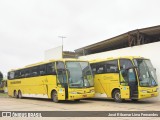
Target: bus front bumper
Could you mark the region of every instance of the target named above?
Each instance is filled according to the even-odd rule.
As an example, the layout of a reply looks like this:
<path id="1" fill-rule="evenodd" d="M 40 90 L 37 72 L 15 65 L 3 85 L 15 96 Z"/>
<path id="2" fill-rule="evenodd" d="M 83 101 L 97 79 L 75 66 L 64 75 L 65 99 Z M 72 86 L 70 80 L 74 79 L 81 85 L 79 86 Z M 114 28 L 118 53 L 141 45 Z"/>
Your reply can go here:
<path id="1" fill-rule="evenodd" d="M 79 99 L 90 98 L 94 97 L 95 93 L 90 93 L 76 94 L 72 94 L 70 93 L 68 97 L 68 100 L 74 100 Z"/>
<path id="2" fill-rule="evenodd" d="M 158 92 L 146 93 L 142 93 L 142 91 L 139 95 L 139 99 L 148 98 L 157 97 L 158 96 Z"/>

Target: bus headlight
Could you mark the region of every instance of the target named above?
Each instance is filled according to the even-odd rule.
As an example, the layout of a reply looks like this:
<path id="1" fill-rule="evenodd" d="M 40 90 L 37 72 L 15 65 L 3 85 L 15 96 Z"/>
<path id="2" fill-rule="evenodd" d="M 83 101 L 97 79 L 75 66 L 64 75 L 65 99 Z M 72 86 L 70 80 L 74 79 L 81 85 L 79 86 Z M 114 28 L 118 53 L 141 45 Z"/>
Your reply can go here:
<path id="1" fill-rule="evenodd" d="M 93 90 L 93 89 L 89 91 L 91 92 L 96 92 Z"/>
<path id="2" fill-rule="evenodd" d="M 146 93 L 147 93 L 147 90 L 141 90 L 141 92 Z"/>
<path id="3" fill-rule="evenodd" d="M 77 92 L 69 92 L 72 94 L 77 94 Z"/>

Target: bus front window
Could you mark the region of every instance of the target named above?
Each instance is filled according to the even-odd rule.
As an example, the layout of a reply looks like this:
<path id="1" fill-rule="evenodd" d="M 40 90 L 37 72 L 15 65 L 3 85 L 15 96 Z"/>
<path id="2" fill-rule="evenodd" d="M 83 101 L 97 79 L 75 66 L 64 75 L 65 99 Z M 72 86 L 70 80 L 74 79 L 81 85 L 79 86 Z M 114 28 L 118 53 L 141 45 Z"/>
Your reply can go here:
<path id="1" fill-rule="evenodd" d="M 93 86 L 93 75 L 92 77 L 91 69 L 88 62 L 81 62 L 74 61 L 70 62 L 66 62 L 66 66 L 68 70 L 69 74 L 69 87 L 76 88 L 90 87 Z"/>
<path id="2" fill-rule="evenodd" d="M 134 59 L 134 63 L 136 67 L 137 65 L 139 72 L 139 78 L 140 86 L 145 87 L 153 86 L 157 86 L 158 85 L 157 80 L 156 72 L 150 61 L 151 60 L 145 59 Z"/>

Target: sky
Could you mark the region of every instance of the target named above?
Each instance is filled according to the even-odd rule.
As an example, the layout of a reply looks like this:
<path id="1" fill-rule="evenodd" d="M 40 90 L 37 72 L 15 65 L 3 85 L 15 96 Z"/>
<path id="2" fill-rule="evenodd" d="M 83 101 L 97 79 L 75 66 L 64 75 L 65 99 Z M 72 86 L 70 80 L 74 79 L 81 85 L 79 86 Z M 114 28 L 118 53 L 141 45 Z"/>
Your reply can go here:
<path id="1" fill-rule="evenodd" d="M 159 25 L 160 23 L 160 0 L 0 0 L 0 70 L 6 75 L 8 70 L 21 67 L 38 62 L 43 61 L 44 59 L 44 52 L 49 49 L 62 45 L 62 40 L 57 36 L 65 36 L 63 44 L 64 51 L 73 51 L 76 49 L 113 37 L 132 30 L 137 29 Z"/>

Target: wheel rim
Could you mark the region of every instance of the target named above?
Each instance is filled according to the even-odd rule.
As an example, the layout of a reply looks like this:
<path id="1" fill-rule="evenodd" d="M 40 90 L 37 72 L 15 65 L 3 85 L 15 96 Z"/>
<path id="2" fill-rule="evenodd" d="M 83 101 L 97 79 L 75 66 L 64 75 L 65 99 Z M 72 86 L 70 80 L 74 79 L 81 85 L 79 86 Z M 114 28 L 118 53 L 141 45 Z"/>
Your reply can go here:
<path id="1" fill-rule="evenodd" d="M 58 97 L 56 92 L 54 92 L 53 95 L 53 101 L 56 102 L 58 101 Z"/>
<path id="2" fill-rule="evenodd" d="M 18 97 L 21 98 L 22 98 L 22 95 L 20 91 L 19 90 Z"/>
<path id="3" fill-rule="evenodd" d="M 116 100 L 120 100 L 121 96 L 119 92 L 116 92 L 115 97 Z"/>

